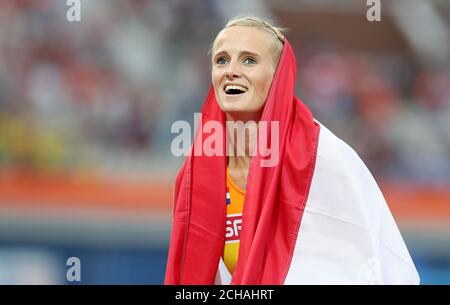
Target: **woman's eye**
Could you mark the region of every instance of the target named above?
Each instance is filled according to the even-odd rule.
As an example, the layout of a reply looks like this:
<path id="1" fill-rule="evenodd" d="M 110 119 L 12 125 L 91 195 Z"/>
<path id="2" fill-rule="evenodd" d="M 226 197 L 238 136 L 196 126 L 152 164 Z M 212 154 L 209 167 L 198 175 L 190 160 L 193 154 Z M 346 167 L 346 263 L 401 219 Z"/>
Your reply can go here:
<path id="1" fill-rule="evenodd" d="M 220 59 L 219 57 L 216 61 L 217 64 L 225 64 L 226 63 L 226 59 L 222 57 Z"/>
<path id="2" fill-rule="evenodd" d="M 252 58 L 246 58 L 244 61 L 245 64 L 254 64 L 257 62 Z"/>

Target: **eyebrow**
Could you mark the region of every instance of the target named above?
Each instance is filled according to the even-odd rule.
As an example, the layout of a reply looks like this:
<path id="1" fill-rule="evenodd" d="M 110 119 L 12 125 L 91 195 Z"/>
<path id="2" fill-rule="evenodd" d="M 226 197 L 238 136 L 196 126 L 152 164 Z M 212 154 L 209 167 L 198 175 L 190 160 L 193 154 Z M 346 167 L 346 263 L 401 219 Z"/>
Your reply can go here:
<path id="1" fill-rule="evenodd" d="M 240 52 L 239 53 L 239 57 L 243 56 L 248 55 L 256 57 L 262 57 L 257 53 L 245 50 L 244 50 Z M 214 59 L 221 55 L 229 54 L 228 53 L 228 52 L 224 50 L 222 51 L 220 51 L 215 54 L 214 55 L 213 57 Z"/>

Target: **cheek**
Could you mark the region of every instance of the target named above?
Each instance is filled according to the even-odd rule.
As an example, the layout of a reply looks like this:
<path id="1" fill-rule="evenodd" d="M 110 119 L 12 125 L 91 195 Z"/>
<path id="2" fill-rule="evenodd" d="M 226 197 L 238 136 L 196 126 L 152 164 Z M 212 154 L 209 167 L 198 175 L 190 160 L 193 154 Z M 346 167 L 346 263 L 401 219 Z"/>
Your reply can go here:
<path id="1" fill-rule="evenodd" d="M 220 74 L 217 70 L 213 69 L 211 75 L 212 82 L 215 89 L 216 89 L 216 85 L 217 87 L 220 83 Z"/>
<path id="2" fill-rule="evenodd" d="M 220 106 L 222 104 L 222 100 L 223 96 L 222 95 L 223 91 L 221 85 L 222 77 L 222 73 L 216 70 L 212 70 L 211 77 L 213 87 L 215 96 L 216 99 Z"/>
<path id="3" fill-rule="evenodd" d="M 262 98 L 266 99 L 271 86 L 271 84 L 273 77 L 273 73 L 270 71 L 265 71 L 265 73 L 262 73 L 260 74 L 264 76 L 262 77 L 261 77 L 258 83 L 259 94 L 262 95 Z"/>

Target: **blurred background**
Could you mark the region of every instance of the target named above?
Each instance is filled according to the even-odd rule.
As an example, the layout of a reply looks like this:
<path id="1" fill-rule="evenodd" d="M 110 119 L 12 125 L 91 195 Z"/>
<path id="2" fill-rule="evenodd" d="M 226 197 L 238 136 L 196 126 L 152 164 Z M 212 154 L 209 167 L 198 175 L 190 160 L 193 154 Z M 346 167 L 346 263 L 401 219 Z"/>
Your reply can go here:
<path id="1" fill-rule="evenodd" d="M 172 155 L 169 148 L 173 137 L 169 129 L 175 120 L 193 121 L 193 112 L 199 112 L 210 84 L 209 46 L 228 18 L 240 14 L 251 14 L 270 18 L 288 29 L 287 35 L 297 55 L 297 95 L 311 108 L 317 119 L 352 146 L 366 163 L 380 185 L 403 235 L 424 284 L 450 284 L 450 2 L 446 0 L 381 0 L 381 22 L 369 22 L 365 16 L 369 7 L 364 0 L 289 0 L 281 1 L 191 0 L 81 0 L 81 22 L 68 22 L 66 0 L 0 0 L 0 284 L 73 284 L 66 279 L 67 259 L 75 256 L 81 260 L 81 284 L 159 284 L 163 282 L 171 224 L 172 195 L 174 178 L 183 160 Z"/>

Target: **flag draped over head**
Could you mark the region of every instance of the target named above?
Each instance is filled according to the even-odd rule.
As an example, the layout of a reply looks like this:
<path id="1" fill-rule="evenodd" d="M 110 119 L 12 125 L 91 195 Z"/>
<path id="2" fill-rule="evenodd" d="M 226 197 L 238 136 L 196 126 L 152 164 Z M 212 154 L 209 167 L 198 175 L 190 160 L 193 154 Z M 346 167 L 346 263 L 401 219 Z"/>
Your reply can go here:
<path id="1" fill-rule="evenodd" d="M 282 284 L 287 276 L 293 253 L 315 166 L 319 131 L 319 125 L 314 121 L 311 113 L 301 101 L 293 95 L 296 73 L 296 60 L 290 44 L 286 39 L 282 52 L 268 95 L 260 121 L 268 123 L 267 139 L 271 139 L 271 122 L 278 122 L 279 152 L 278 162 L 274 166 L 266 167 L 262 166 L 265 157 L 257 150 L 251 161 L 247 183 L 243 214 L 239 254 L 231 284 Z M 214 90 L 212 85 L 202 108 L 202 121 L 196 132 L 191 154 L 187 157 L 176 179 L 174 198 L 173 225 L 165 280 L 165 284 L 213 284 L 220 259 L 224 249 L 226 214 L 226 131 L 221 135 L 224 141 L 222 156 L 197 155 L 193 153 L 196 148 L 202 148 L 205 141 L 203 126 L 210 121 L 219 122 L 225 131 L 226 115 L 219 107 L 215 98 Z"/>

